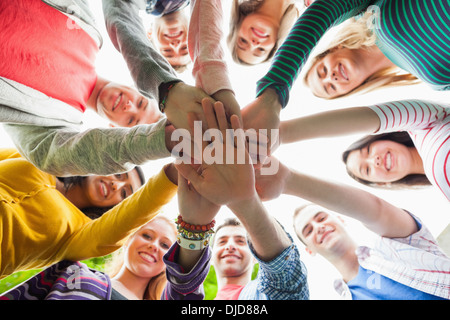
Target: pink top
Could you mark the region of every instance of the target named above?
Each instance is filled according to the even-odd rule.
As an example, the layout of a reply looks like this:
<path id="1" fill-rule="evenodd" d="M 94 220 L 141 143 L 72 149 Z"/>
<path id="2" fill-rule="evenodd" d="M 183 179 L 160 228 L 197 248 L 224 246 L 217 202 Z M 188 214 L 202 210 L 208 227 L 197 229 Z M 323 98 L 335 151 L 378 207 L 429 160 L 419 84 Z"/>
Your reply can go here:
<path id="1" fill-rule="evenodd" d="M 0 76 L 21 83 L 41 92 L 48 96 L 62 101 L 74 107 L 82 112 L 86 111 L 86 103 L 95 85 L 97 78 L 95 70 L 95 59 L 99 49 L 95 41 L 80 27 L 71 19 L 59 11 L 39 0 L 17 0 L 13 1 L 0 1 L 0 41 L 1 45 L 0 56 Z"/>
<path id="2" fill-rule="evenodd" d="M 232 87 L 228 77 L 228 73 L 226 64 L 224 60 L 224 54 L 221 46 L 222 30 L 222 8 L 220 0 L 193 0 L 191 3 L 191 14 L 188 38 L 188 46 L 191 59 L 194 63 L 193 70 L 193 75 L 197 86 L 203 89 L 207 94 L 211 95 L 220 90 L 228 89 L 232 91 Z"/>
<path id="3" fill-rule="evenodd" d="M 226 285 L 219 291 L 218 291 L 216 296 L 213 300 L 238 300 L 240 294 L 244 287 L 245 286 L 240 285 L 228 284 L 230 285 Z"/>

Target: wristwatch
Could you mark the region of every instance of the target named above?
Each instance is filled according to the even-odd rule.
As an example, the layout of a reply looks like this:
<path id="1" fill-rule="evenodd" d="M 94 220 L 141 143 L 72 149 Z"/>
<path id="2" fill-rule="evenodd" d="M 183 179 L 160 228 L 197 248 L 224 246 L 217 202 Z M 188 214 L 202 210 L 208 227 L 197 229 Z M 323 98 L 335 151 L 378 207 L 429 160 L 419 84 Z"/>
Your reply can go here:
<path id="1" fill-rule="evenodd" d="M 166 103 L 169 91 L 176 83 L 181 82 L 183 81 L 181 80 L 175 80 L 173 81 L 172 81 L 160 84 L 160 85 L 158 89 L 159 103 L 159 110 L 163 113 L 166 106 Z"/>

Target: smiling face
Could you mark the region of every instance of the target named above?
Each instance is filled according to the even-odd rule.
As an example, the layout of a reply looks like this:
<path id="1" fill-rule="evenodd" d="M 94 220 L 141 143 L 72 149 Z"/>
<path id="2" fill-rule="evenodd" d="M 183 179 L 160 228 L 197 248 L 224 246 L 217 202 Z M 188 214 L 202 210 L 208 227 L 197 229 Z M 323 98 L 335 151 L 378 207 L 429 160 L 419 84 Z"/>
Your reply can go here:
<path id="1" fill-rule="evenodd" d="M 142 278 L 151 278 L 158 275 L 165 270 L 165 265 L 163 261 L 164 254 L 169 250 L 171 246 L 176 240 L 176 232 L 173 225 L 171 225 L 169 221 L 159 218 L 155 218 L 138 230 L 127 242 L 124 261 L 126 269 L 134 275 L 134 276 Z"/>
<path id="2" fill-rule="evenodd" d="M 165 15 L 160 18 L 155 19 L 155 24 L 154 28 L 155 36 L 155 42 L 161 53 L 168 61 L 173 66 L 182 66 L 187 65 L 190 61 L 190 56 L 189 56 L 187 40 L 189 20 L 181 11 L 177 11 L 170 14 Z"/>
<path id="3" fill-rule="evenodd" d="M 307 206 L 296 215 L 294 219 L 294 224 L 297 235 L 303 242 L 306 246 L 308 251 L 313 254 L 318 253 L 325 257 L 329 257 L 344 254 L 350 247 L 354 245 L 353 241 L 348 235 L 342 222 L 337 216 L 329 214 L 325 210 L 319 209 L 315 206 Z"/>
<path id="4" fill-rule="evenodd" d="M 224 226 L 217 231 L 214 237 L 214 243 L 212 255 L 212 262 L 218 274 L 225 277 L 237 277 L 246 274 L 253 266 L 253 257 L 247 243 L 246 232 L 245 228 L 241 226 Z"/>
<path id="5" fill-rule="evenodd" d="M 319 97 L 331 99 L 347 94 L 364 83 L 372 74 L 366 67 L 367 60 L 362 59 L 361 49 L 336 48 L 332 50 L 314 64 L 309 71 L 307 75 L 307 81 L 313 93 Z"/>
<path id="6" fill-rule="evenodd" d="M 136 170 L 131 170 L 130 172 L 106 176 L 87 176 L 83 183 L 83 190 L 84 196 L 92 207 L 110 207 L 119 203 L 127 197 L 134 193 L 138 189 L 141 187 L 141 180 Z"/>
<path id="7" fill-rule="evenodd" d="M 246 16 L 243 20 L 238 32 L 236 44 L 236 52 L 238 57 L 243 61 L 249 64 L 258 64 L 264 62 L 268 57 L 277 42 L 278 28 L 275 24 L 261 15 L 256 13 L 253 13 Z"/>
<path id="8" fill-rule="evenodd" d="M 161 116 L 155 100 L 146 98 L 133 88 L 126 86 L 110 82 L 103 87 L 100 91 L 97 98 L 97 112 L 101 115 L 107 118 L 114 124 L 123 127 L 131 127 L 138 124 L 148 124 L 153 123 L 159 120 Z"/>
<path id="9" fill-rule="evenodd" d="M 398 181 L 411 173 L 412 163 L 411 149 L 400 143 L 388 140 L 379 140 L 371 143 L 366 147 L 352 151 L 348 155 L 346 164 L 349 171 L 356 177 L 367 181 L 383 183 Z"/>

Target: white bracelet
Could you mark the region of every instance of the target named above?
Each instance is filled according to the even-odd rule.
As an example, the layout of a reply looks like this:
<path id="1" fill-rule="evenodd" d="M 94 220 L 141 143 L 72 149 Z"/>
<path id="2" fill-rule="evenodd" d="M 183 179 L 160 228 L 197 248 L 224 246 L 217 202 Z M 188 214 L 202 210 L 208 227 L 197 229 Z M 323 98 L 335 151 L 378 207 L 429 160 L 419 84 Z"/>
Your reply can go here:
<path id="1" fill-rule="evenodd" d="M 187 239 L 182 236 L 179 233 L 177 237 L 177 242 L 180 246 L 181 247 L 190 250 L 201 250 L 209 245 L 209 238 L 204 239 L 200 240 L 193 240 Z"/>

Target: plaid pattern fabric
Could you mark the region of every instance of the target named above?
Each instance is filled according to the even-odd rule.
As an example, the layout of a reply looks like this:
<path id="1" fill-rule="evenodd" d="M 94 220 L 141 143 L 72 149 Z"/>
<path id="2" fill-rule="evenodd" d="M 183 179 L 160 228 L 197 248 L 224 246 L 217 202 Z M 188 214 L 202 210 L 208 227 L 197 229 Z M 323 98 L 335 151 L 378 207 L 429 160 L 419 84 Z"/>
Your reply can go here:
<path id="1" fill-rule="evenodd" d="M 257 278 L 246 285 L 239 296 L 239 300 L 309 300 L 309 288 L 307 282 L 307 271 L 305 265 L 300 259 L 300 254 L 297 247 L 294 243 L 291 236 L 287 233 L 293 244 L 287 248 L 277 257 L 271 261 L 267 262 L 258 259 L 250 243 L 250 247 L 255 257 L 259 263 L 259 269 Z"/>

